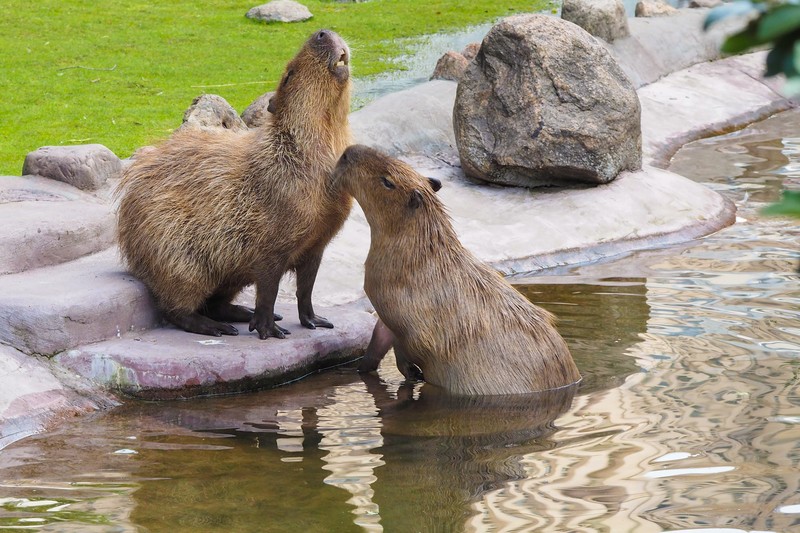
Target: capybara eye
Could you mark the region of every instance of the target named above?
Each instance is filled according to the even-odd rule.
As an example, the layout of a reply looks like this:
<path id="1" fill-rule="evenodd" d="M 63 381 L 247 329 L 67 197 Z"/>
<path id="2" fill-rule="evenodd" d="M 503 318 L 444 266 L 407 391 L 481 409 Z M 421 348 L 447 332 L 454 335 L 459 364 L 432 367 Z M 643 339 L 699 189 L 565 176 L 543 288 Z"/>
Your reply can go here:
<path id="1" fill-rule="evenodd" d="M 435 178 L 428 178 L 428 180 L 434 192 L 438 192 L 441 189 L 442 185 L 441 181 Z"/>
<path id="2" fill-rule="evenodd" d="M 395 189 L 395 185 L 387 178 L 383 176 L 382 175 L 381 180 L 383 184 L 386 188 L 391 190 Z"/>

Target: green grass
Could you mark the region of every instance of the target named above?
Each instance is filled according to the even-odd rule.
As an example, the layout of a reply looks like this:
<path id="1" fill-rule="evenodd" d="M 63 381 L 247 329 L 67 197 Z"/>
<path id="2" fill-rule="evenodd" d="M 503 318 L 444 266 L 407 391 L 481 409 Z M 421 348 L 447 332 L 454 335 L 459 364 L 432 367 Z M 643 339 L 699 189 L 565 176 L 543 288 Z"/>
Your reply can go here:
<path id="1" fill-rule="evenodd" d="M 248 9 L 262 2 L 191 0 L 150 1 L 4 0 L 0 26 L 0 175 L 20 175 L 25 154 L 43 145 L 102 143 L 121 157 L 128 157 L 136 148 L 164 137 L 180 124 L 182 114 L 193 98 L 202 93 L 220 94 L 240 112 L 260 94 L 273 89 L 284 65 L 313 31 L 324 27 L 336 30 L 349 42 L 353 53 L 352 68 L 356 80 L 399 67 L 390 60 L 405 52 L 395 39 L 446 31 L 493 20 L 511 13 L 538 11 L 548 4 L 544 0 L 526 1 L 511 0 L 470 2 L 425 0 L 374 0 L 364 3 L 342 3 L 314 0 L 304 2 L 315 16 L 307 22 L 289 24 L 261 23 L 244 18 Z"/>

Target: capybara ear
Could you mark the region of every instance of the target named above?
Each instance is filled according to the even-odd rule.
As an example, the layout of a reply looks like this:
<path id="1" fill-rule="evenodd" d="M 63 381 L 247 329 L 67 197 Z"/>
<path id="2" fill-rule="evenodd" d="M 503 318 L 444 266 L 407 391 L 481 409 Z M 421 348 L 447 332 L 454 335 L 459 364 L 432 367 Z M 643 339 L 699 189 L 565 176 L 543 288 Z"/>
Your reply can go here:
<path id="1" fill-rule="evenodd" d="M 411 209 L 415 210 L 419 208 L 423 203 L 423 199 L 422 195 L 419 190 L 414 189 L 411 194 L 408 205 Z"/>
<path id="2" fill-rule="evenodd" d="M 274 96 L 269 99 L 267 110 L 267 111 L 274 114 L 276 109 L 276 107 L 274 101 Z"/>
<path id="3" fill-rule="evenodd" d="M 432 188 L 433 188 L 434 192 L 438 192 L 441 189 L 442 185 L 441 181 L 435 178 L 429 178 L 431 177 L 427 178 L 430 183 Z"/>

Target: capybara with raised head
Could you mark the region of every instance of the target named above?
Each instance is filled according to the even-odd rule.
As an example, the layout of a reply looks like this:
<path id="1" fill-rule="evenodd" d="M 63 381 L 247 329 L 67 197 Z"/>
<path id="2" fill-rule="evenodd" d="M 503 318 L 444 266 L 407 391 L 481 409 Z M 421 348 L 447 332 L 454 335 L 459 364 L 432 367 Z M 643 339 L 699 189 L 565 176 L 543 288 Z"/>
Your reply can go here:
<path id="1" fill-rule="evenodd" d="M 312 35 L 286 67 L 270 106 L 272 117 L 264 126 L 246 132 L 181 130 L 155 148 L 137 155 L 119 185 L 118 240 L 129 270 L 150 288 L 161 311 L 170 322 L 188 331 L 209 335 L 236 335 L 238 330 L 227 322 L 249 322 L 250 331 L 257 330 L 259 338 L 283 337 L 289 332 L 275 324 L 274 305 L 282 275 L 289 270 L 296 272 L 299 321 L 309 328 L 334 326 L 313 311 L 311 295 L 324 248 L 344 223 L 353 199 L 333 186 L 330 179 L 336 161 L 351 140 L 348 118 L 350 103 L 349 47 L 337 33 L 323 29 Z M 232 304 L 233 299 L 247 284 L 256 283 L 255 310 Z"/>
<path id="2" fill-rule="evenodd" d="M 355 198 L 363 210 L 371 230 L 371 243 L 365 266 L 365 291 L 393 341 L 400 368 L 415 365 L 421 369 L 425 381 L 460 395 L 487 395 L 525 393 L 567 386 L 581 379 L 565 343 L 554 327 L 552 315 L 528 301 L 495 271 L 480 261 L 460 243 L 445 209 L 428 180 L 404 163 L 365 146 L 355 145 L 345 150 L 334 171 L 334 181 Z"/>

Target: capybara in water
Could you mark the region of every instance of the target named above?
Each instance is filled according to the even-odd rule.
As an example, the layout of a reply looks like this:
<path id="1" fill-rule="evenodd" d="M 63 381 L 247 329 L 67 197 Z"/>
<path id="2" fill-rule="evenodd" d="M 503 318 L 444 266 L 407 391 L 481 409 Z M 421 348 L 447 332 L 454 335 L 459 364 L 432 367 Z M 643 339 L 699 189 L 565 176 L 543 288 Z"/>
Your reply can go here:
<path id="1" fill-rule="evenodd" d="M 245 132 L 181 130 L 160 145 L 137 156 L 124 175 L 119 188 L 118 237 L 121 251 L 131 272 L 149 286 L 161 311 L 170 322 L 188 331 L 210 335 L 237 335 L 237 329 L 226 322 L 246 322 L 263 339 L 272 336 L 282 338 L 289 332 L 275 324 L 274 305 L 282 275 L 291 269 L 296 273 L 299 322 L 309 328 L 334 326 L 314 313 L 311 296 L 323 250 L 342 225 L 351 208 L 353 198 L 332 186 L 330 178 L 337 159 L 351 140 L 348 118 L 350 103 L 349 47 L 337 33 L 323 29 L 312 35 L 286 67 L 271 103 L 272 118 L 262 127 Z M 253 282 L 256 287 L 255 310 L 230 303 L 240 290 Z"/>
<path id="2" fill-rule="evenodd" d="M 371 230 L 371 244 L 365 266 L 365 291 L 393 341 L 400 368 L 417 365 L 426 381 L 460 395 L 485 395 L 527 393 L 562 387 L 576 382 L 581 378 L 565 343 L 554 327 L 552 315 L 528 301 L 496 272 L 473 256 L 459 241 L 444 207 L 427 180 L 406 164 L 365 146 L 355 145 L 345 150 L 334 171 L 334 181 L 355 198 L 363 210 Z"/>

